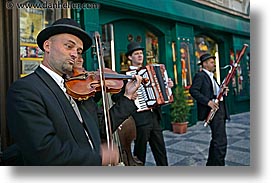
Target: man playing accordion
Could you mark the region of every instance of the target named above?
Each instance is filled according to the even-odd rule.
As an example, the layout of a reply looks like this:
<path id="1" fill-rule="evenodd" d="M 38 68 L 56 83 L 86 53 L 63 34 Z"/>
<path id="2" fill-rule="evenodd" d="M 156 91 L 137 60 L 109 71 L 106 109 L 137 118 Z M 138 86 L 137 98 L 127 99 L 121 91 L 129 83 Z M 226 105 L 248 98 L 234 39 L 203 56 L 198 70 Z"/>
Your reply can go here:
<path id="1" fill-rule="evenodd" d="M 161 110 L 159 106 L 152 106 L 146 109 L 136 111 L 132 116 L 135 121 L 136 129 L 137 136 L 136 137 L 134 149 L 134 155 L 141 161 L 145 164 L 146 159 L 146 155 L 147 143 L 148 141 L 151 148 L 157 166 L 168 166 L 167 156 L 166 151 L 165 144 L 162 132 L 162 129 L 160 125 L 161 115 Z M 142 66 L 144 58 L 143 52 L 144 48 L 140 46 L 140 44 L 136 42 L 132 42 L 127 46 L 127 50 L 126 57 L 130 60 L 132 65 L 129 67 L 129 71 L 135 71 L 139 70 Z M 112 95 L 112 100 L 117 101 L 119 97 L 121 97 L 123 93 L 123 89 L 119 94 Z M 173 88 L 173 81 L 169 78 L 167 84 L 169 88 Z M 138 93 L 135 97 L 132 99 L 137 99 Z"/>

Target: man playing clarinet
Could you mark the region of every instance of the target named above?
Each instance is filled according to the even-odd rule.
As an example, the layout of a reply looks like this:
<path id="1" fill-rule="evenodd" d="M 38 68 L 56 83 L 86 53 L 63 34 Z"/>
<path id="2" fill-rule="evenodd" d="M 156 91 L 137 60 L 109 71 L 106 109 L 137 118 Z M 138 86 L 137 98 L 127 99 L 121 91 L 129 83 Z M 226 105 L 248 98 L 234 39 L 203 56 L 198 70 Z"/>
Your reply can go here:
<path id="1" fill-rule="evenodd" d="M 213 119 L 209 125 L 211 129 L 211 140 L 209 150 L 208 158 L 206 166 L 225 166 L 225 159 L 227 148 L 227 142 L 226 127 L 225 123 L 228 118 L 226 107 L 224 102 L 224 98 L 218 103 L 213 102 L 217 97 L 220 88 L 215 78 L 213 73 L 215 70 L 215 56 L 211 56 L 208 52 L 200 56 L 200 63 L 198 64 L 202 66 L 202 71 L 198 72 L 194 77 L 192 85 L 190 89 L 190 93 L 197 102 L 198 116 L 198 120 L 204 121 L 207 117 L 211 109 L 216 109 L 217 111 Z M 225 92 L 226 96 L 228 91 L 226 87 Z"/>

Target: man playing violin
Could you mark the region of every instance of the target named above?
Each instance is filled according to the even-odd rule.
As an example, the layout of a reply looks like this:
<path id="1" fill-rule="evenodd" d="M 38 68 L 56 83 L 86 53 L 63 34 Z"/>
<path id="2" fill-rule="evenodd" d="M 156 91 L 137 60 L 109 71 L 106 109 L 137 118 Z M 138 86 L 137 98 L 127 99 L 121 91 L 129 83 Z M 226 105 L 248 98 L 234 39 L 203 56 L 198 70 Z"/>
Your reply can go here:
<path id="1" fill-rule="evenodd" d="M 74 65 L 78 58 L 91 46 L 92 42 L 91 38 L 74 20 L 65 18 L 57 20 L 53 25 L 46 28 L 40 32 L 37 38 L 38 45 L 44 53 L 44 57 L 41 65 L 31 74 L 14 82 L 9 89 L 7 97 L 7 121 L 10 132 L 23 157 L 24 165 L 96 165 L 116 164 L 118 161 L 118 153 L 117 148 L 106 148 L 106 145 L 101 146 L 96 105 L 89 104 L 91 108 L 89 111 L 77 106 L 75 102 L 66 92 L 63 76 L 71 73 Z M 136 106 L 131 99 L 139 86 L 141 81 L 141 77 L 135 75 L 135 80 L 129 81 L 127 85 L 123 96 L 110 110 L 113 129 L 115 129 L 132 113 L 136 110 Z M 127 105 L 127 108 L 123 107 Z"/>

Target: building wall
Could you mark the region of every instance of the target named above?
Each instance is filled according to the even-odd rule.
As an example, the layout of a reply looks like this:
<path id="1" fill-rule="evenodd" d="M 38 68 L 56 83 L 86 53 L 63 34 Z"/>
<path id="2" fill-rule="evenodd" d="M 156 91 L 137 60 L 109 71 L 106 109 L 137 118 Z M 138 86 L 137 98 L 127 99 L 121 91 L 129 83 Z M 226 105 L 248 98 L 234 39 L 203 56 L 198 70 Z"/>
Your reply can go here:
<path id="1" fill-rule="evenodd" d="M 219 57 L 219 68 L 230 63 L 232 55 L 236 60 L 236 52 L 240 50 L 243 43 L 249 43 L 250 37 L 250 20 L 248 15 L 240 15 L 218 9 L 193 1 L 172 1 L 168 2 L 164 0 L 157 1 L 153 0 L 128 1 L 124 0 L 110 1 L 102 0 L 100 1 L 91 1 L 100 3 L 100 9 L 92 12 L 88 10 L 82 14 L 89 14 L 97 24 L 90 27 L 85 24 L 86 29 L 90 31 L 97 31 L 101 32 L 101 26 L 108 24 L 114 24 L 115 56 L 115 62 L 117 72 L 121 71 L 120 65 L 121 53 L 126 52 L 127 41 L 126 36 L 129 32 L 150 30 L 157 34 L 160 52 L 160 58 L 159 63 L 165 63 L 169 75 L 177 85 L 185 85 L 186 88 L 192 84 L 192 78 L 199 69 L 197 65 L 199 54 L 195 37 L 204 36 L 213 40 L 217 46 L 216 51 Z M 250 59 L 245 63 L 240 65 L 242 72 L 243 82 L 245 82 L 245 92 L 240 91 L 240 85 L 236 82 L 234 86 L 230 85 L 231 92 L 228 98 L 227 103 L 231 114 L 243 112 L 250 110 L 249 78 L 249 66 Z M 188 82 L 183 82 L 181 54 L 181 45 L 185 45 L 189 52 L 188 58 L 190 66 L 188 71 L 191 78 Z M 164 118 L 162 124 L 164 128 L 170 129 L 170 108 L 166 106 L 162 109 Z M 193 105 L 191 118 L 190 116 L 191 125 L 197 122 L 195 101 L 190 100 L 190 104 Z M 220 81 L 227 75 L 228 71 L 219 69 L 218 77 Z M 87 56 L 87 61 L 88 65 L 95 65 L 88 62 L 96 62 L 96 60 L 90 60 Z M 89 22 L 89 18 L 84 16 L 86 23 Z M 239 75 L 235 80 L 241 79 Z M 134 29 L 134 24 L 138 25 Z M 144 42 L 140 43 L 145 46 Z M 146 35 L 142 35 L 143 39 Z M 175 45 L 174 49 L 172 44 Z"/>

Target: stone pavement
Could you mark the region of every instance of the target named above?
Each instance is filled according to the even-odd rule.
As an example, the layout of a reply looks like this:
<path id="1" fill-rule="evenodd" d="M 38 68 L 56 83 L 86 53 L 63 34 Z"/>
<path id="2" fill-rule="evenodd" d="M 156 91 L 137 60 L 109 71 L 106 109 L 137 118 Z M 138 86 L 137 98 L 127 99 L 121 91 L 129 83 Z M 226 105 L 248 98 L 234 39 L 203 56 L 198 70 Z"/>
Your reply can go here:
<path id="1" fill-rule="evenodd" d="M 202 122 L 197 122 L 197 124 L 191 127 L 188 127 L 186 134 L 175 134 L 170 131 L 165 131 L 163 132 L 165 140 L 167 152 L 169 166 L 205 166 L 207 160 L 208 154 L 208 150 L 210 139 L 210 127 L 204 127 Z M 227 122 L 227 128 L 226 126 L 228 141 L 228 146 L 227 153 L 225 161 L 226 166 L 250 166 L 250 112 L 240 113 L 242 114 L 231 115 L 231 120 Z M 155 162 L 152 154 L 148 143 L 147 150 L 147 158 L 145 166 L 155 166 Z"/>

